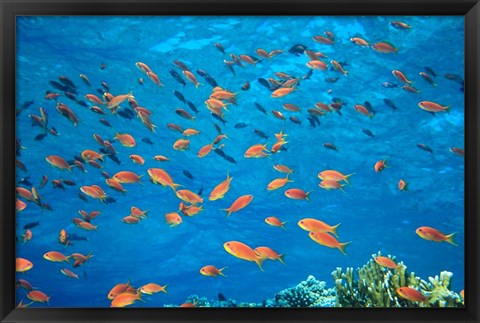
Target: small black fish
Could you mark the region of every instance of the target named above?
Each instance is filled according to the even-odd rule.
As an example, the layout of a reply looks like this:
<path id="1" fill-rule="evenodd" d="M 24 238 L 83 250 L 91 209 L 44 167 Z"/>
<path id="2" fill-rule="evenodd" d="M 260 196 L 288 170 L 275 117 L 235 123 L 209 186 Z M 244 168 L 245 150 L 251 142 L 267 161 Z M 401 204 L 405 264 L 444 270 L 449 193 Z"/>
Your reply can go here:
<path id="1" fill-rule="evenodd" d="M 213 151 L 222 157 L 225 158 L 226 156 L 225 152 L 220 148 L 214 148 Z"/>
<path id="2" fill-rule="evenodd" d="M 228 161 L 232 163 L 236 164 L 236 160 L 232 157 L 228 155 L 224 155 L 226 156 L 224 158 Z"/>
<path id="3" fill-rule="evenodd" d="M 270 84 L 267 80 L 262 78 L 258 78 L 257 81 L 263 86 L 270 90 Z"/>
<path id="4" fill-rule="evenodd" d="M 268 139 L 270 137 L 267 135 L 262 131 L 258 129 L 254 129 L 253 132 L 258 136 L 264 139 Z"/>
<path id="5" fill-rule="evenodd" d="M 318 126 L 320 126 L 320 122 L 319 117 L 315 115 L 311 115 L 311 117 L 315 122 Z"/>
<path id="6" fill-rule="evenodd" d="M 78 100 L 76 101 L 78 105 L 79 103 L 79 105 L 84 107 L 88 107 L 87 103 L 85 101 L 81 100 Z"/>
<path id="7" fill-rule="evenodd" d="M 209 75 L 206 71 L 202 70 L 196 70 L 197 74 L 201 76 L 201 77 L 205 77 Z"/>
<path id="8" fill-rule="evenodd" d="M 394 110 L 394 111 L 398 109 L 394 103 L 394 102 L 387 98 L 386 98 L 383 100 L 385 104 L 393 110 Z"/>
<path id="9" fill-rule="evenodd" d="M 108 120 L 104 119 L 100 119 L 99 121 L 104 125 L 108 127 L 111 127 L 111 125 Z"/>
<path id="10" fill-rule="evenodd" d="M 85 202 L 88 202 L 88 200 L 86 196 L 87 195 L 82 194 L 84 193 L 79 193 L 78 195 L 81 200 Z"/>
<path id="11" fill-rule="evenodd" d="M 217 120 L 221 122 L 225 125 L 225 123 L 228 122 L 221 117 L 216 114 L 212 113 L 210 114 Z"/>
<path id="12" fill-rule="evenodd" d="M 429 67 L 425 66 L 424 67 L 425 71 L 434 77 L 436 77 L 437 76 L 434 70 Z"/>
<path id="13" fill-rule="evenodd" d="M 186 102 L 185 98 L 182 93 L 181 93 L 178 91 L 174 90 L 173 93 L 175 96 L 176 97 L 185 104 L 186 104 Z"/>
<path id="14" fill-rule="evenodd" d="M 309 122 L 312 127 L 314 128 L 316 127 L 316 123 L 314 119 L 310 116 L 311 117 L 308 117 Z"/>
<path id="15" fill-rule="evenodd" d="M 266 115 L 267 115 L 267 113 L 266 109 L 262 107 L 259 103 L 255 102 L 255 107 L 260 111 Z"/>
<path id="16" fill-rule="evenodd" d="M 141 141 L 147 144 L 152 145 L 154 144 L 150 139 L 145 137 L 146 138 L 142 138 Z"/>
<path id="17" fill-rule="evenodd" d="M 222 131 L 219 125 L 215 123 L 214 122 L 214 126 L 216 130 L 219 134 L 222 134 Z"/>
<path id="18" fill-rule="evenodd" d="M 334 83 L 338 81 L 339 79 L 339 77 L 329 77 L 324 80 L 329 83 Z"/>
<path id="19" fill-rule="evenodd" d="M 365 101 L 364 104 L 364 105 L 370 113 L 374 114 L 374 115 L 378 112 L 374 110 L 373 107 L 369 101 Z"/>
<path id="20" fill-rule="evenodd" d="M 303 76 L 302 77 L 303 80 L 311 79 L 309 78 L 311 77 L 313 73 L 313 69 L 309 69 L 307 73 Z"/>
<path id="21" fill-rule="evenodd" d="M 171 71 L 169 71 L 172 76 L 176 81 L 184 86 L 186 86 L 187 83 L 185 81 L 181 76 L 179 73 L 172 69 L 169 70 Z"/>
<path id="22" fill-rule="evenodd" d="M 33 100 L 29 100 L 31 101 L 27 101 L 23 103 L 22 108 L 22 109 L 26 109 L 35 103 L 34 102 Z"/>
<path id="23" fill-rule="evenodd" d="M 125 108 L 120 109 L 117 113 L 122 117 L 129 120 L 133 119 L 134 115 L 135 115 L 134 111 L 130 109 L 125 107 Z"/>
<path id="24" fill-rule="evenodd" d="M 76 89 L 74 88 L 76 88 L 76 86 L 70 79 L 65 76 L 59 76 L 58 78 L 60 82 L 64 84 L 66 86 L 70 88 Z"/>
<path id="25" fill-rule="evenodd" d="M 39 141 L 43 140 L 47 135 L 47 133 L 43 133 L 38 135 L 34 138 L 34 140 Z"/>
<path id="26" fill-rule="evenodd" d="M 104 202 L 108 204 L 113 203 L 117 202 L 115 201 L 117 200 L 111 197 L 107 197 Z"/>
<path id="27" fill-rule="evenodd" d="M 239 129 L 244 128 L 248 126 L 246 123 L 241 122 L 236 124 L 235 124 L 234 128 L 237 129 Z"/>
<path id="28" fill-rule="evenodd" d="M 232 73 L 232 74 L 236 76 L 236 73 L 232 65 L 233 64 L 229 64 L 225 62 L 227 61 L 224 61 L 225 67 L 227 67 Z"/>
<path id="29" fill-rule="evenodd" d="M 196 104 L 191 103 L 193 102 L 187 101 L 186 101 L 189 108 L 197 114 L 198 114 L 199 111 L 195 105 Z"/>
<path id="30" fill-rule="evenodd" d="M 62 84 L 58 82 L 54 81 L 49 81 L 49 84 L 58 90 L 63 91 L 68 91 L 69 87 Z"/>
<path id="31" fill-rule="evenodd" d="M 217 298 L 218 296 L 218 301 L 223 302 L 223 301 L 227 301 L 226 297 L 221 293 L 218 293 Z"/>
<path id="32" fill-rule="evenodd" d="M 23 226 L 23 229 L 28 230 L 26 229 L 31 229 L 39 225 L 41 223 L 37 221 L 38 222 L 32 222 L 27 224 Z"/>
<path id="33" fill-rule="evenodd" d="M 28 177 L 25 177 L 19 180 L 18 183 L 21 184 L 28 186 L 32 186 L 32 184 L 29 180 L 30 176 L 26 176 Z"/>
<path id="34" fill-rule="evenodd" d="M 332 143 L 325 143 L 323 144 L 325 148 L 333 150 L 338 151 L 338 148 Z"/>
<path id="35" fill-rule="evenodd" d="M 291 121 L 296 124 L 297 124 L 301 125 L 301 121 L 297 118 L 299 117 L 294 116 L 290 116 L 289 119 Z"/>
<path id="36" fill-rule="evenodd" d="M 368 129 L 362 129 L 362 132 L 368 136 L 372 138 L 374 137 L 374 134 Z"/>
<path id="37" fill-rule="evenodd" d="M 454 74 L 448 73 L 444 75 L 444 77 L 461 85 L 464 85 L 464 79 L 460 76 L 456 74 Z"/>
<path id="38" fill-rule="evenodd" d="M 213 87 L 219 86 L 218 85 L 215 79 L 209 75 L 208 74 L 205 78 L 204 76 L 205 81 L 210 85 Z"/>
<path id="39" fill-rule="evenodd" d="M 336 97 L 334 97 L 333 99 L 332 97 L 332 102 L 336 103 L 340 103 L 340 104 L 344 105 L 347 103 L 340 98 Z"/>
<path id="40" fill-rule="evenodd" d="M 422 143 L 418 143 L 420 144 L 417 144 L 417 147 L 425 151 L 429 152 L 433 154 L 433 150 L 427 145 Z"/>
<path id="41" fill-rule="evenodd" d="M 188 178 L 191 180 L 195 179 L 194 178 L 192 174 L 187 170 L 183 170 L 183 174 Z"/>
<path id="42" fill-rule="evenodd" d="M 88 240 L 87 237 L 76 235 L 78 234 L 69 234 L 68 236 L 68 240 L 75 241 L 86 241 Z"/>
<path id="43" fill-rule="evenodd" d="M 294 54 L 296 56 L 300 56 L 300 54 L 303 54 L 306 49 L 307 51 L 307 47 L 304 45 L 300 44 L 296 44 L 289 49 L 289 53 Z"/>
<path id="44" fill-rule="evenodd" d="M 203 192 L 203 185 L 199 190 L 197 194 L 197 195 L 202 196 Z"/>
<path id="45" fill-rule="evenodd" d="M 75 158 L 73 159 L 83 164 L 84 163 L 84 159 L 83 158 L 78 156 L 74 156 L 73 158 Z M 69 160 L 68 163 L 69 165 L 73 165 L 74 163 L 74 162 Z"/>
<path id="46" fill-rule="evenodd" d="M 105 92 L 101 89 L 96 89 L 97 93 L 101 96 L 103 96 Z"/>

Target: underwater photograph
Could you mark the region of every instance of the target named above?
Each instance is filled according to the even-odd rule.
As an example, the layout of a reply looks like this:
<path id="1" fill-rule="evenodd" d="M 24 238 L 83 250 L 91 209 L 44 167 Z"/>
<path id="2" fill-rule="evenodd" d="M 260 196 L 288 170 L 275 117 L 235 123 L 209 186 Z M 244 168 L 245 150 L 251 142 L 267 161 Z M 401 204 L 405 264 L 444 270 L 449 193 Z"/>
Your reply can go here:
<path id="1" fill-rule="evenodd" d="M 464 307 L 465 270 L 464 71 L 464 16 L 16 16 L 16 306 L 61 308 L 162 307 L 322 307 L 389 308 Z"/>

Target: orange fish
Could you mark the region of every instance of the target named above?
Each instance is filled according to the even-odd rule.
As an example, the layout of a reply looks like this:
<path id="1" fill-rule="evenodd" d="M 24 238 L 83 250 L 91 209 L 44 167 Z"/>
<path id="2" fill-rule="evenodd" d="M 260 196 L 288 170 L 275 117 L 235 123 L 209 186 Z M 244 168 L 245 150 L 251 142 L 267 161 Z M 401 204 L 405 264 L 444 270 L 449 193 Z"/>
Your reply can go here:
<path id="1" fill-rule="evenodd" d="M 212 143 L 204 146 L 198 151 L 197 156 L 200 158 L 202 158 L 206 156 L 211 152 L 213 148 L 213 144 Z"/>
<path id="2" fill-rule="evenodd" d="M 195 193 L 185 189 L 186 190 L 180 190 L 176 191 L 176 193 L 177 197 L 187 203 L 194 204 L 192 205 L 198 204 L 203 202 L 203 200 L 199 195 Z"/>
<path id="3" fill-rule="evenodd" d="M 412 81 L 408 80 L 408 79 L 401 71 L 397 70 L 393 70 L 392 73 L 397 79 L 404 83 L 410 84 L 413 83 Z"/>
<path id="4" fill-rule="evenodd" d="M 210 95 L 210 99 L 211 98 L 219 100 L 228 100 L 236 97 L 237 93 L 232 93 L 232 92 L 221 89 L 219 90 L 214 92 Z"/>
<path id="5" fill-rule="evenodd" d="M 336 237 L 338 237 L 337 232 L 337 230 L 340 225 L 340 223 L 336 225 L 332 226 L 329 225 L 319 220 L 311 218 L 304 218 L 299 221 L 298 224 L 301 228 L 307 231 L 312 232 L 331 233 Z"/>
<path id="6" fill-rule="evenodd" d="M 82 151 L 81 156 L 85 161 L 100 159 L 103 163 L 103 156 L 104 158 L 105 154 L 100 154 L 95 151 L 86 149 L 88 150 L 86 150 Z"/>
<path id="7" fill-rule="evenodd" d="M 245 244 L 241 242 L 235 241 L 230 241 L 223 244 L 224 248 L 227 252 L 236 257 L 240 259 L 257 263 L 258 267 L 263 271 L 262 265 L 265 259 L 265 258 L 259 256 L 252 248 Z"/>
<path id="8" fill-rule="evenodd" d="M 159 86 L 164 86 L 161 82 L 159 77 L 158 76 L 158 75 L 153 72 L 149 71 L 151 72 L 147 72 L 146 74 L 150 79 L 152 82 Z"/>
<path id="9" fill-rule="evenodd" d="M 68 269 L 67 268 L 63 268 L 62 270 L 61 268 L 61 273 L 68 277 L 79 279 L 79 278 L 78 274 L 76 274 Z"/>
<path id="10" fill-rule="evenodd" d="M 308 62 L 307 61 L 306 66 L 314 70 L 327 70 L 328 67 L 326 63 L 320 60 L 312 60 Z"/>
<path id="11" fill-rule="evenodd" d="M 54 167 L 56 167 L 62 170 L 67 170 L 70 172 L 71 172 L 71 168 L 72 166 L 67 163 L 62 157 L 53 155 L 50 155 L 45 158 L 48 163 Z"/>
<path id="12" fill-rule="evenodd" d="M 313 39 L 315 41 L 323 44 L 332 45 L 334 44 L 334 40 L 331 39 L 331 38 L 318 35 L 316 36 L 314 36 Z"/>
<path id="13" fill-rule="evenodd" d="M 80 191 L 88 196 L 92 197 L 90 198 L 98 199 L 102 202 L 104 202 L 108 197 L 104 191 L 99 186 L 95 185 L 90 185 L 92 186 L 84 186 L 80 187 Z"/>
<path id="14" fill-rule="evenodd" d="M 230 177 L 228 173 L 227 174 L 227 178 L 215 187 L 212 191 L 209 196 L 209 201 L 214 201 L 223 198 L 225 194 L 229 191 L 230 187 L 230 184 L 234 177 Z"/>
<path id="15" fill-rule="evenodd" d="M 153 158 L 154 160 L 162 162 L 169 161 L 169 158 L 162 155 L 155 155 Z"/>
<path id="16" fill-rule="evenodd" d="M 203 210 L 202 206 L 191 205 L 189 206 L 185 206 L 181 208 L 182 215 L 183 214 L 187 216 L 193 216 L 197 214 Z"/>
<path id="17" fill-rule="evenodd" d="M 146 218 L 146 214 L 150 211 L 143 211 L 141 210 L 137 207 L 132 206 L 130 215 L 137 218 Z"/>
<path id="18" fill-rule="evenodd" d="M 297 112 L 301 110 L 299 107 L 293 104 L 288 103 L 284 103 L 286 104 L 283 104 L 283 108 L 288 111 L 295 112 Z"/>
<path id="19" fill-rule="evenodd" d="M 123 293 L 128 292 L 132 293 L 136 293 L 136 289 L 131 286 L 128 280 L 126 284 L 120 283 L 118 284 L 113 287 L 108 294 L 107 298 L 110 300 L 112 300 L 117 296 Z"/>
<path id="20" fill-rule="evenodd" d="M 295 88 L 280 88 L 272 92 L 271 97 L 273 98 L 277 98 L 285 96 L 291 93 L 296 90 L 298 90 Z"/>
<path id="21" fill-rule="evenodd" d="M 227 217 L 231 215 L 231 214 L 240 210 L 244 208 L 250 204 L 253 199 L 253 195 L 243 195 L 235 200 L 228 209 L 222 209 L 227 212 L 226 218 Z"/>
<path id="22" fill-rule="evenodd" d="M 165 216 L 165 220 L 167 224 L 171 227 L 175 227 L 181 224 L 182 223 L 182 219 L 178 213 L 176 212 L 172 212 L 170 213 L 166 213 Z"/>
<path id="23" fill-rule="evenodd" d="M 217 135 L 217 136 L 212 143 L 214 144 L 218 144 L 221 140 L 225 139 L 229 139 L 228 138 L 226 134 L 221 134 Z"/>
<path id="24" fill-rule="evenodd" d="M 193 303 L 189 302 L 187 302 L 182 304 L 178 307 L 185 308 L 193 308 L 197 307 L 198 301 L 198 300 Z"/>
<path id="25" fill-rule="evenodd" d="M 60 243 L 65 245 L 66 246 L 70 244 L 70 241 L 68 241 L 68 235 L 65 229 L 62 229 L 59 234 L 59 241 Z"/>
<path id="26" fill-rule="evenodd" d="M 465 154 L 465 150 L 462 148 L 456 147 L 452 147 L 448 150 L 451 152 L 459 156 L 464 156 Z"/>
<path id="27" fill-rule="evenodd" d="M 135 140 L 131 135 L 127 134 L 123 134 L 115 133 L 114 139 L 115 139 L 119 140 L 121 144 L 125 147 L 132 147 L 136 146 L 136 144 Z"/>
<path id="28" fill-rule="evenodd" d="M 341 183 L 333 180 L 324 180 L 318 184 L 322 188 L 326 189 L 327 191 L 333 189 L 339 189 L 345 192 L 345 191 L 343 188 L 344 185 L 340 184 Z"/>
<path id="29" fill-rule="evenodd" d="M 117 296 L 113 299 L 111 303 L 111 307 L 124 307 L 132 304 L 136 302 L 135 301 L 139 300 L 143 302 L 141 298 L 141 294 L 140 293 L 136 294 L 128 293 L 122 293 Z"/>
<path id="30" fill-rule="evenodd" d="M 368 47 L 369 45 L 369 44 L 365 39 L 358 37 L 352 37 L 354 38 L 350 38 L 350 41 L 355 43 L 357 45 L 364 47 Z"/>
<path id="31" fill-rule="evenodd" d="M 145 63 L 141 62 L 136 62 L 135 64 L 138 69 L 146 74 L 148 72 L 152 72 L 152 71 Z"/>
<path id="32" fill-rule="evenodd" d="M 332 248 L 336 248 L 340 250 L 344 255 L 346 255 L 345 250 L 346 246 L 350 244 L 352 242 L 341 243 L 332 236 L 330 234 L 322 232 L 309 232 L 309 237 L 316 242 L 322 245 Z"/>
<path id="33" fill-rule="evenodd" d="M 399 266 L 390 258 L 382 256 L 376 256 L 378 257 L 374 257 L 374 261 L 379 265 L 383 267 L 386 267 L 392 269 L 397 269 Z"/>
<path id="34" fill-rule="evenodd" d="M 403 298 L 409 301 L 422 302 L 426 301 L 426 297 L 420 292 L 415 289 L 408 287 L 401 287 L 396 289 L 397 294 Z"/>
<path id="35" fill-rule="evenodd" d="M 274 169 L 280 172 L 289 174 L 294 172 L 293 171 L 293 170 L 288 167 L 284 165 L 278 164 L 277 164 L 273 166 Z"/>
<path id="36" fill-rule="evenodd" d="M 172 188 L 174 191 L 181 185 L 173 183 L 173 179 L 170 176 L 165 170 L 158 168 L 151 168 L 147 170 L 151 180 L 154 184 L 160 184 L 164 187 L 168 186 Z"/>
<path id="37" fill-rule="evenodd" d="M 129 93 L 116 96 L 109 101 L 107 105 L 107 106 L 109 110 L 113 110 L 116 108 L 126 100 L 130 98 L 134 99 L 134 95 L 133 97 L 131 90 Z"/>
<path id="38" fill-rule="evenodd" d="M 33 302 L 27 303 L 29 304 L 24 304 L 23 302 L 23 298 L 17 305 L 16 307 L 19 308 L 23 308 L 27 307 L 32 304 L 33 304 Z"/>
<path id="39" fill-rule="evenodd" d="M 138 175 L 133 172 L 129 171 L 121 171 L 112 176 L 113 179 L 119 183 L 123 184 L 124 183 L 138 183 L 140 182 L 140 178 L 144 176 L 142 173 L 142 175 Z"/>
<path id="40" fill-rule="evenodd" d="M 200 273 L 205 276 L 213 277 L 217 277 L 219 275 L 226 277 L 227 277 L 222 271 L 229 267 L 226 267 L 219 269 L 216 267 L 212 265 L 209 265 L 205 266 L 200 269 Z"/>
<path id="41" fill-rule="evenodd" d="M 420 108 L 426 111 L 435 113 L 440 112 L 446 112 L 448 113 L 451 106 L 443 106 L 437 103 L 430 101 L 421 101 L 418 105 Z"/>
<path id="42" fill-rule="evenodd" d="M 16 272 L 25 272 L 29 270 L 33 267 L 33 263 L 26 259 L 22 258 L 16 258 Z"/>
<path id="43" fill-rule="evenodd" d="M 309 194 L 313 191 L 306 192 L 301 189 L 298 189 L 294 188 L 285 191 L 284 195 L 292 199 L 305 200 L 310 201 L 309 198 Z"/>
<path id="44" fill-rule="evenodd" d="M 200 83 L 199 83 L 196 78 L 194 74 L 187 70 L 185 70 L 182 72 L 187 79 L 196 86 L 197 90 L 199 85 L 204 85 Z"/>
<path id="45" fill-rule="evenodd" d="M 191 136 L 200 134 L 200 130 L 199 132 L 198 130 L 189 128 L 190 129 L 186 129 L 183 131 L 183 135 L 186 136 Z"/>
<path id="46" fill-rule="evenodd" d="M 130 216 L 123 217 L 121 221 L 128 224 L 135 224 L 141 221 L 140 220 L 140 219 L 136 217 L 135 217 L 128 215 Z"/>
<path id="47" fill-rule="evenodd" d="M 270 216 L 272 217 L 267 217 L 265 220 L 266 223 L 272 226 L 280 227 L 284 229 L 286 229 L 285 224 L 287 222 L 283 222 L 278 218 L 274 216 Z"/>
<path id="48" fill-rule="evenodd" d="M 377 161 L 374 166 L 374 169 L 377 173 L 382 171 L 389 166 L 386 164 L 387 158 L 386 159 Z"/>
<path id="49" fill-rule="evenodd" d="M 371 48 L 378 52 L 387 54 L 392 53 L 397 53 L 399 49 L 394 47 L 395 46 L 387 42 L 379 42 L 372 45 L 371 44 Z"/>
<path id="50" fill-rule="evenodd" d="M 447 235 L 433 228 L 424 226 L 423 227 L 419 227 L 416 231 L 417 234 L 422 238 L 426 240 L 437 242 L 446 242 L 450 243 L 455 246 L 459 246 L 453 242 L 453 239 L 456 234 L 457 233 L 454 233 Z"/>
<path id="51" fill-rule="evenodd" d="M 408 191 L 407 185 L 409 185 L 402 179 L 400 179 L 397 186 L 400 191 Z"/>
<path id="52" fill-rule="evenodd" d="M 95 226 L 89 222 L 83 221 L 81 221 L 75 224 L 78 226 L 78 227 L 88 231 L 97 230 L 98 226 Z"/>
<path id="53" fill-rule="evenodd" d="M 31 240 L 33 236 L 32 231 L 28 229 L 27 228 L 25 232 L 22 236 L 22 242 L 25 243 Z"/>
<path id="54" fill-rule="evenodd" d="M 285 120 L 285 118 L 281 112 L 277 110 L 272 110 L 272 114 L 275 115 L 273 116 L 281 120 Z"/>
<path id="55" fill-rule="evenodd" d="M 166 289 L 167 285 L 161 286 L 157 284 L 153 283 L 149 283 L 139 288 L 139 291 L 142 293 L 146 294 L 151 295 L 158 292 L 162 292 L 167 293 Z"/>
<path id="56" fill-rule="evenodd" d="M 396 28 L 399 29 L 409 29 L 413 28 L 409 25 L 403 22 L 397 21 L 393 21 L 389 23 L 391 24 L 389 25 L 391 25 Z"/>
<path id="57" fill-rule="evenodd" d="M 263 58 L 269 59 L 272 57 L 263 49 L 260 48 L 256 50 L 256 52 L 259 56 Z"/>
<path id="58" fill-rule="evenodd" d="M 357 105 L 354 105 L 354 109 L 359 113 L 361 114 L 369 117 L 372 118 L 374 117 L 374 113 L 373 115 L 365 106 L 359 104 L 355 104 Z"/>
<path id="59" fill-rule="evenodd" d="M 464 294 L 464 290 L 462 289 L 459 293 L 462 299 L 464 300 L 465 299 Z"/>
<path id="60" fill-rule="evenodd" d="M 345 175 L 335 170 L 326 170 L 324 171 L 323 171 L 318 174 L 318 178 L 322 180 L 333 180 L 338 182 L 343 180 L 344 181 L 348 184 L 350 184 L 348 180 L 349 178 L 350 177 L 356 173 L 348 174 L 350 175 Z"/>
<path id="61" fill-rule="evenodd" d="M 49 297 L 44 293 L 38 290 L 31 290 L 27 295 L 27 297 L 31 300 L 35 302 L 42 302 L 40 303 L 46 302 L 48 305 L 49 301 L 50 297 Z"/>
<path id="62" fill-rule="evenodd" d="M 135 163 L 140 165 L 144 165 L 145 161 L 143 157 L 139 155 L 137 155 L 133 154 L 128 157 Z"/>
<path id="63" fill-rule="evenodd" d="M 293 182 L 293 181 L 288 179 L 288 173 L 286 178 L 279 178 L 275 179 L 268 184 L 267 189 L 268 190 L 275 190 L 280 188 L 284 186 L 289 182 Z"/>
<path id="64" fill-rule="evenodd" d="M 184 151 L 188 149 L 190 144 L 190 140 L 183 139 L 179 139 L 174 143 L 173 147 L 175 150 Z"/>
<path id="65" fill-rule="evenodd" d="M 334 60 L 331 60 L 330 62 L 332 65 L 335 71 L 342 73 L 345 77 L 346 75 L 347 77 L 348 71 L 344 70 L 341 64 L 338 62 Z"/>
<path id="66" fill-rule="evenodd" d="M 83 97 L 86 99 L 90 102 L 94 104 L 103 105 L 107 103 L 105 102 L 104 102 L 97 96 L 93 94 L 87 94 Z"/>
<path id="67" fill-rule="evenodd" d="M 44 259 L 54 262 L 61 262 L 66 261 L 64 262 L 69 262 L 69 260 L 70 256 L 66 256 L 59 252 L 55 251 L 50 251 L 46 253 L 43 256 Z"/>
<path id="68" fill-rule="evenodd" d="M 269 155 L 264 152 L 267 151 L 268 153 L 267 144 L 261 145 L 263 144 L 257 144 L 248 148 L 244 155 L 245 158 L 257 158 L 266 157 Z"/>
<path id="69" fill-rule="evenodd" d="M 24 210 L 27 206 L 27 204 L 21 200 L 19 199 L 17 199 L 16 202 L 16 212 L 20 212 Z"/>
<path id="70" fill-rule="evenodd" d="M 127 192 L 119 182 L 112 178 L 109 178 L 105 180 L 106 184 L 110 187 L 122 193 Z"/>
<path id="71" fill-rule="evenodd" d="M 278 260 L 283 264 L 285 264 L 284 260 L 285 254 L 278 254 L 277 252 L 270 248 L 261 246 L 254 249 L 254 252 L 263 258 L 273 260 Z"/>

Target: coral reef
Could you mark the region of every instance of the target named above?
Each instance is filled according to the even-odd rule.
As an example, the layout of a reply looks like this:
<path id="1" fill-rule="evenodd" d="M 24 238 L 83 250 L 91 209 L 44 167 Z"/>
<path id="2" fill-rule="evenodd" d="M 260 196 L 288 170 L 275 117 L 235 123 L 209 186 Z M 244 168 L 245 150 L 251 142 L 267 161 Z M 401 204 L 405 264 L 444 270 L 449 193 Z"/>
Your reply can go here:
<path id="1" fill-rule="evenodd" d="M 434 277 L 429 277 L 429 282 L 425 281 L 418 277 L 412 272 L 408 274 L 407 267 L 401 262 L 398 263 L 398 267 L 394 269 L 388 268 L 381 266 L 372 259 L 362 267 L 357 269 L 358 279 L 355 281 L 353 268 L 347 268 L 344 273 L 341 268 L 337 268 L 332 274 L 335 284 L 337 294 L 335 305 L 337 307 L 464 307 L 462 298 L 457 294 L 449 290 L 453 274 L 444 270 L 438 275 Z M 406 286 L 418 290 L 425 296 L 425 301 L 419 302 L 408 300 L 399 296 L 396 291 L 398 288 Z M 376 255 L 371 255 L 374 257 L 380 256 L 380 252 Z M 395 260 L 395 257 L 389 256 L 390 259 Z"/>
<path id="2" fill-rule="evenodd" d="M 277 293 L 273 301 L 267 300 L 266 307 L 332 307 L 335 305 L 336 295 L 334 289 L 326 289 L 326 282 L 316 280 L 315 277 L 310 275 L 307 280 L 303 281 L 294 287 L 283 290 Z"/>

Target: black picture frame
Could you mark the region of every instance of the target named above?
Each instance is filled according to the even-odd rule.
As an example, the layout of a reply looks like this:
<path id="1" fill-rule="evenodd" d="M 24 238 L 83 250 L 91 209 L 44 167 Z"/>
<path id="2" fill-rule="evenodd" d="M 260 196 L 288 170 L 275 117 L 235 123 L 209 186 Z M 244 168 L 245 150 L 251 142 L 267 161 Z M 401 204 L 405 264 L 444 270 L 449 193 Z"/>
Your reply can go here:
<path id="1" fill-rule="evenodd" d="M 480 121 L 479 112 L 480 8 L 479 0 L 397 0 L 389 1 L 367 0 L 321 0 L 277 1 L 255 0 L 197 0 L 140 0 L 67 1 L 45 0 L 0 0 L 1 20 L 1 62 L 0 97 L 1 101 L 0 162 L 1 231 L 0 248 L 0 318 L 2 322 L 88 322 L 92 321 L 125 322 L 179 322 L 248 321 L 257 322 L 304 321 L 371 322 L 375 321 L 390 322 L 480 322 L 479 273 L 479 211 Z M 364 308 L 360 309 L 346 308 L 298 309 L 278 308 L 261 309 L 257 308 L 192 308 L 187 310 L 178 308 L 144 309 L 137 308 L 119 309 L 77 308 L 38 308 L 16 309 L 15 305 L 15 190 L 15 19 L 16 15 L 461 15 L 465 17 L 465 229 L 465 263 L 466 297 L 465 308 L 443 309 L 414 308 L 408 309 Z"/>

